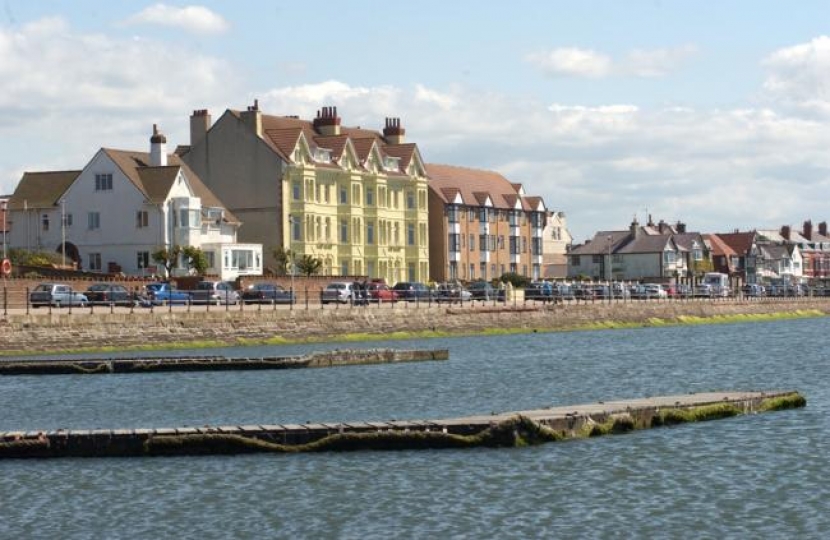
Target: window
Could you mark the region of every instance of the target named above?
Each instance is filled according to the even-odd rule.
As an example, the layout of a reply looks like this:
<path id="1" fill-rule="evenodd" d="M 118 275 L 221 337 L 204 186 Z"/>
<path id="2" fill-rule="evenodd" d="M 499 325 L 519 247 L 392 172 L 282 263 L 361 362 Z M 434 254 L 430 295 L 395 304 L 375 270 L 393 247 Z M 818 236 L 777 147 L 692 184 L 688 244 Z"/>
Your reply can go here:
<path id="1" fill-rule="evenodd" d="M 573 256 L 571 257 L 572 265 L 576 266 L 580 266 L 581 265 L 580 256 L 576 255 L 578 256 Z"/>
<path id="2" fill-rule="evenodd" d="M 301 199 L 301 187 L 299 182 L 294 182 L 292 185 L 292 192 L 293 200 L 298 201 Z"/>
<path id="3" fill-rule="evenodd" d="M 42 230 L 45 231 L 49 231 L 50 226 L 48 214 L 43 214 L 42 219 Z"/>
<path id="4" fill-rule="evenodd" d="M 473 233 L 469 233 L 469 248 L 470 252 L 475 251 L 475 236 Z"/>
<path id="5" fill-rule="evenodd" d="M 369 206 L 373 206 L 374 204 L 374 193 L 373 189 L 367 187 L 366 192 L 366 205 Z"/>
<path id="6" fill-rule="evenodd" d="M 673 251 L 665 251 L 664 254 L 664 262 L 667 264 L 674 264 L 676 261 L 676 253 Z"/>
<path id="7" fill-rule="evenodd" d="M 486 222 L 487 220 L 488 213 L 487 209 L 483 207 L 479 209 L 479 221 L 482 222 Z"/>
<path id="8" fill-rule="evenodd" d="M 448 222 L 452 224 L 457 223 L 458 223 L 458 208 L 455 206 L 449 206 L 447 209 Z"/>
<path id="9" fill-rule="evenodd" d="M 95 191 L 113 190 L 112 175 L 113 174 L 108 173 L 104 174 L 95 174 Z"/>
<path id="10" fill-rule="evenodd" d="M 88 253 L 88 269 L 92 271 L 102 271 L 101 253 Z"/>
<path id="11" fill-rule="evenodd" d="M 480 278 L 486 280 L 487 278 L 487 264 L 482 262 L 481 264 L 480 262 Z"/>
<path id="12" fill-rule="evenodd" d="M 474 209 L 472 208 L 470 208 L 468 212 L 468 221 L 471 222 L 475 221 L 476 215 L 476 213 Z"/>
<path id="13" fill-rule="evenodd" d="M 370 222 L 368 224 L 367 222 L 366 239 L 366 243 L 370 245 L 375 243 L 374 242 L 374 224 Z"/>
<path id="14" fill-rule="evenodd" d="M 136 224 L 137 228 L 143 228 L 148 227 L 148 212 L 144 210 L 138 210 L 136 216 Z"/>
<path id="15" fill-rule="evenodd" d="M 137 267 L 139 270 L 148 268 L 150 263 L 150 256 L 149 252 L 145 251 L 138 251 L 137 254 Z"/>
<path id="16" fill-rule="evenodd" d="M 482 253 L 487 251 L 487 235 L 482 233 L 479 237 L 479 249 Z"/>
<path id="17" fill-rule="evenodd" d="M 346 277 L 349 273 L 349 265 L 348 261 L 342 261 L 341 264 L 341 275 Z"/>
<path id="18" fill-rule="evenodd" d="M 302 223 L 300 219 L 293 216 L 289 216 L 289 222 L 291 223 L 292 235 L 292 241 L 302 241 Z"/>
<path id="19" fill-rule="evenodd" d="M 593 255 L 592 258 L 592 262 L 595 264 L 602 264 L 603 262 L 604 256 L 602 255 Z"/>
<path id="20" fill-rule="evenodd" d="M 469 279 L 474 279 L 475 275 L 475 267 L 474 263 L 470 263 L 469 266 Z"/>
<path id="21" fill-rule="evenodd" d="M 344 244 L 348 243 L 348 221 L 344 219 L 345 220 L 341 220 L 340 229 L 340 243 Z"/>
<path id="22" fill-rule="evenodd" d="M 407 245 L 412 246 L 416 244 L 415 237 L 415 226 L 412 222 L 407 225 Z"/>
<path id="23" fill-rule="evenodd" d="M 64 226 L 68 228 L 72 226 L 73 221 L 73 217 L 71 213 L 67 213 L 69 214 L 65 214 L 63 218 Z"/>
<path id="24" fill-rule="evenodd" d="M 531 238 L 532 244 L 532 254 L 536 256 L 542 255 L 542 238 L 536 237 Z"/>
<path id="25" fill-rule="evenodd" d="M 461 235 L 456 233 L 450 233 L 448 237 L 449 249 L 450 252 L 456 252 L 460 251 L 460 239 Z"/>
<path id="26" fill-rule="evenodd" d="M 100 228 L 100 212 L 88 212 L 88 229 L 92 230 Z"/>
<path id="27" fill-rule="evenodd" d="M 488 245 L 489 251 L 495 251 L 496 249 L 496 235 L 488 235 Z M 495 272 L 492 273 L 495 274 Z"/>
<path id="28" fill-rule="evenodd" d="M 408 191 L 406 195 L 407 199 L 407 209 L 415 209 L 415 197 L 413 192 L 409 191 Z"/>
<path id="29" fill-rule="evenodd" d="M 521 237 L 522 251 L 522 253 L 527 253 L 527 238 L 525 237 Z"/>
<path id="30" fill-rule="evenodd" d="M 346 187 L 341 185 L 340 190 L 340 204 L 348 204 L 348 191 Z"/>
<path id="31" fill-rule="evenodd" d="M 503 235 L 499 235 L 498 238 L 498 249 L 504 249 L 504 237 Z"/>

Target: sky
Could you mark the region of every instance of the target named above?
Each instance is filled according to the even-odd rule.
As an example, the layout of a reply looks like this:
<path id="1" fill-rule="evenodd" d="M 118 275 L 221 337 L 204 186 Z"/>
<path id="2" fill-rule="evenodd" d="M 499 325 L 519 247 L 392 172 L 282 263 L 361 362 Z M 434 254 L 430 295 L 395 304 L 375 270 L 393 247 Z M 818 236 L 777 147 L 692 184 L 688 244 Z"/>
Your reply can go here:
<path id="1" fill-rule="evenodd" d="M 583 242 L 599 230 L 625 230 L 634 218 L 685 222 L 689 231 L 710 232 L 775 228 L 830 220 L 830 5 L 825 1 L 776 2 L 764 0 L 717 2 L 651 0 L 482 2 L 477 0 L 307 2 L 285 1 L 185 2 L 0 0 L 0 194 L 11 194 L 24 171 L 81 169 L 100 147 L 147 150 L 153 123 L 158 124 L 170 147 L 189 143 L 189 116 L 194 109 L 208 109 L 215 120 L 227 109 L 244 109 L 256 99 L 264 113 L 312 119 L 323 106 L 336 106 L 344 125 L 381 130 L 387 117 L 400 117 L 408 141 L 417 143 L 424 161 L 497 171 L 532 195 L 542 196 L 548 209 L 565 212 L 575 243 Z"/>

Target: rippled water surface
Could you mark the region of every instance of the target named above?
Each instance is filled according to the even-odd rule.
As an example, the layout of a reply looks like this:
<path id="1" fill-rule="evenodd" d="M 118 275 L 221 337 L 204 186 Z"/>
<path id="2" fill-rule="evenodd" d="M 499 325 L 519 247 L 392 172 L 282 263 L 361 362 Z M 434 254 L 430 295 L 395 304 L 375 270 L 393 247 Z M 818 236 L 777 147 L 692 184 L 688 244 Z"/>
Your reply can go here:
<path id="1" fill-rule="evenodd" d="M 827 319 L 782 322 L 544 334 L 363 344 L 367 346 L 450 348 L 449 362 L 283 371 L 0 378 L 0 430 L 72 428 L 171 427 L 211 424 L 248 424 L 434 418 L 603 400 L 712 390 L 797 389 L 808 397 L 808 408 L 522 449 L 335 453 L 286 456 L 272 455 L 129 459 L 0 460 L 0 538 L 474 538 L 540 537 L 821 538 L 829 530 L 830 470 L 830 383 L 827 376 Z M 222 354 L 244 356 L 275 354 L 274 347 L 220 349 Z M 276 354 L 295 354 L 313 347 L 285 347 Z"/>

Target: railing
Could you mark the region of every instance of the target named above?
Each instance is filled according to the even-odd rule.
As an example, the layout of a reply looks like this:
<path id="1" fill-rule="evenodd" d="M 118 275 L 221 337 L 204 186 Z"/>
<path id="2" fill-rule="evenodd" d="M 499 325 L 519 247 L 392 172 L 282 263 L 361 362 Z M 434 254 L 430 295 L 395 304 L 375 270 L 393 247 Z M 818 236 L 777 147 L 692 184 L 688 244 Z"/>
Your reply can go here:
<path id="1" fill-rule="evenodd" d="M 527 291 L 523 294 L 511 294 L 509 290 L 494 290 L 481 297 L 463 298 L 433 293 L 393 300 L 353 295 L 340 299 L 326 297 L 323 289 L 297 289 L 293 302 L 280 298 L 244 299 L 195 303 L 191 300 L 167 301 L 144 296 L 138 287 L 131 290 L 130 300 L 115 302 L 90 302 L 85 300 L 57 305 L 51 302 L 32 304 L 30 287 L 24 291 L 2 287 L 1 315 L 20 314 L 35 315 L 39 313 L 86 314 L 126 314 L 190 312 L 257 312 L 270 311 L 363 309 L 368 310 L 436 308 L 468 309 L 493 308 L 557 309 L 572 306 L 600 304 L 622 304 L 648 302 L 675 303 L 707 302 L 712 303 L 741 302 L 788 302 L 811 301 L 822 298 L 830 302 L 830 289 L 809 289 L 803 295 L 749 296 L 741 294 L 725 297 L 703 297 L 687 294 L 666 297 L 646 294 L 640 298 L 627 293 L 568 295 L 545 295 Z"/>

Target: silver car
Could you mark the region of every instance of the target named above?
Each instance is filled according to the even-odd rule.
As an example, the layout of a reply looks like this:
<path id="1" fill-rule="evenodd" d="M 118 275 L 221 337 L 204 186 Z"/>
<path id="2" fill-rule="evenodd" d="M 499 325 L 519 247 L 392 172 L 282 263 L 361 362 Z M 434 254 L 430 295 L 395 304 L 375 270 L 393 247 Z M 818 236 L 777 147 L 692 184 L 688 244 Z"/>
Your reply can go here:
<path id="1" fill-rule="evenodd" d="M 41 283 L 29 293 L 29 303 L 34 308 L 42 306 L 51 306 L 59 308 L 63 306 L 86 306 L 88 303 L 88 297 L 82 293 L 73 291 L 70 285 L 56 283 Z"/>

